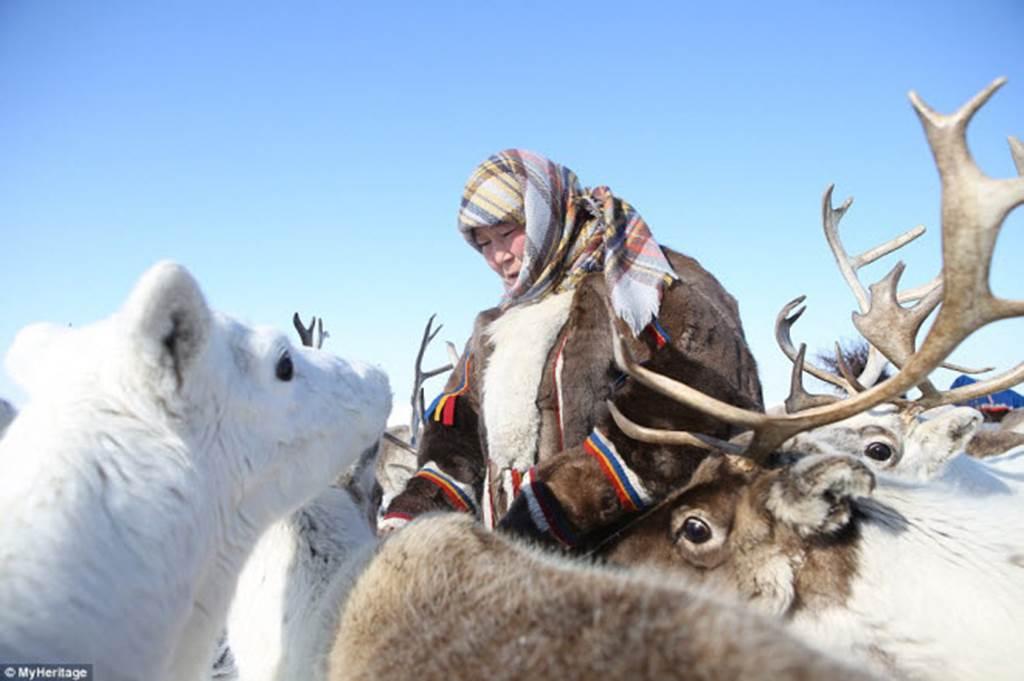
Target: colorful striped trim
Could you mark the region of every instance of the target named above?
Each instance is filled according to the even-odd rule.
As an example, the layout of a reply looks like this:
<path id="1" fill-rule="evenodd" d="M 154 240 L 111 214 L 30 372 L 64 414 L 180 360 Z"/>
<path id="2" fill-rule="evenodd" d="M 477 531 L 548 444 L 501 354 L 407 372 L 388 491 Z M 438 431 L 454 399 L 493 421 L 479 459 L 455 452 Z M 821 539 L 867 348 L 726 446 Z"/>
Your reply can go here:
<path id="1" fill-rule="evenodd" d="M 424 420 L 431 420 L 441 423 L 446 426 L 454 426 L 455 409 L 457 397 L 463 394 L 469 388 L 469 381 L 471 356 L 467 355 L 464 368 L 462 383 L 453 391 L 439 394 L 426 410 L 424 414 Z"/>
<path id="2" fill-rule="evenodd" d="M 523 474 L 516 469 L 511 469 L 510 473 L 512 485 L 512 499 L 516 498 L 520 493 L 523 480 Z"/>
<path id="3" fill-rule="evenodd" d="M 527 473 L 520 491 L 526 500 L 529 513 L 532 522 L 540 531 L 553 537 L 561 544 L 568 547 L 575 546 L 578 542 L 575 534 L 572 530 L 561 506 L 546 484 L 535 479 L 534 468 L 530 468 Z"/>
<path id="4" fill-rule="evenodd" d="M 475 512 L 472 489 L 470 486 L 460 482 L 445 473 L 433 462 L 428 462 L 413 476 L 428 480 L 440 488 L 448 500 L 458 511 Z"/>
<path id="5" fill-rule="evenodd" d="M 624 508 L 628 511 L 640 511 L 651 503 L 652 499 L 637 475 L 628 466 L 608 439 L 595 429 L 585 441 L 584 446 L 585 451 L 596 459 L 610 482 Z"/>
<path id="6" fill-rule="evenodd" d="M 654 318 L 647 328 L 650 330 L 658 349 L 660 349 L 672 341 L 669 335 L 656 319 L 658 318 Z"/>
<path id="7" fill-rule="evenodd" d="M 377 521 L 377 530 L 378 534 L 387 530 L 396 530 L 401 528 L 408 524 L 413 518 L 411 514 L 399 512 L 391 512 L 386 514 Z"/>

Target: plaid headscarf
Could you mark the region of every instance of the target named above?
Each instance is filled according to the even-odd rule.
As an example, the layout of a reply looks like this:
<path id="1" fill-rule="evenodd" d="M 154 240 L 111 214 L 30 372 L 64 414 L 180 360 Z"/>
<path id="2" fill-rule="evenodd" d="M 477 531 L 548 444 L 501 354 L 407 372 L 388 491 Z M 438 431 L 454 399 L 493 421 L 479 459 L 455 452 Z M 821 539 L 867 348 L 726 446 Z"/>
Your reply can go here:
<path id="1" fill-rule="evenodd" d="M 535 153 L 518 149 L 510 149 L 491 156 L 474 170 L 464 189 L 457 225 L 469 244 L 479 251 L 472 229 L 511 222 L 525 226 L 526 239 L 522 266 L 517 281 L 506 293 L 505 302 L 511 304 L 536 299 L 548 293 L 572 289 L 586 273 L 603 270 L 615 311 L 637 335 L 657 317 L 664 285 L 677 277 L 641 216 L 626 202 L 614 196 L 607 187 L 583 189 L 573 171 Z"/>

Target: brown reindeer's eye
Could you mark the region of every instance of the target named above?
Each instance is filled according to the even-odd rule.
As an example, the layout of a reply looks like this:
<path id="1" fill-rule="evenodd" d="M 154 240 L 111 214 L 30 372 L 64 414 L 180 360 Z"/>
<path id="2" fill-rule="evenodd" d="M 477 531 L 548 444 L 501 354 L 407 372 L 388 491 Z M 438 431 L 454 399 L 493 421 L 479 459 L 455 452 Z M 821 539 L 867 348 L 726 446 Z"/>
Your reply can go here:
<path id="1" fill-rule="evenodd" d="M 292 380 L 294 370 L 293 363 L 289 353 L 286 350 L 280 357 L 277 362 L 275 369 L 275 374 L 278 379 L 285 382 Z"/>
<path id="2" fill-rule="evenodd" d="M 867 457 L 879 461 L 887 461 L 892 457 L 893 453 L 891 448 L 889 445 L 882 442 L 873 442 L 866 446 L 864 452 Z"/>
<path id="3" fill-rule="evenodd" d="M 694 516 L 690 516 L 685 519 L 681 531 L 681 535 L 689 542 L 695 544 L 701 544 L 707 542 L 712 536 L 712 531 L 708 524 L 702 520 Z"/>

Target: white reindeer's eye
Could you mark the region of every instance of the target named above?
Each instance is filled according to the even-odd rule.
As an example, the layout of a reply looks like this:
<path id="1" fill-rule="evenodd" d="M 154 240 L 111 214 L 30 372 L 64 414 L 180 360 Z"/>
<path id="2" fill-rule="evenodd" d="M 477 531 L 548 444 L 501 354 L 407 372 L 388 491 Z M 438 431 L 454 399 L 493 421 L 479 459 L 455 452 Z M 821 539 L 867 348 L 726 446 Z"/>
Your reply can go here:
<path id="1" fill-rule="evenodd" d="M 678 535 L 693 544 L 702 544 L 711 539 L 713 533 L 709 525 L 701 519 L 695 516 L 689 516 L 684 521 Z"/>
<path id="2" fill-rule="evenodd" d="M 889 445 L 883 442 L 872 442 L 867 445 L 864 450 L 864 454 L 871 459 L 882 462 L 887 461 L 893 456 L 893 450 Z"/>
<path id="3" fill-rule="evenodd" d="M 279 358 L 275 367 L 275 374 L 278 379 L 285 382 L 289 381 L 292 379 L 294 372 L 294 368 L 292 360 L 289 353 L 285 350 Z"/>

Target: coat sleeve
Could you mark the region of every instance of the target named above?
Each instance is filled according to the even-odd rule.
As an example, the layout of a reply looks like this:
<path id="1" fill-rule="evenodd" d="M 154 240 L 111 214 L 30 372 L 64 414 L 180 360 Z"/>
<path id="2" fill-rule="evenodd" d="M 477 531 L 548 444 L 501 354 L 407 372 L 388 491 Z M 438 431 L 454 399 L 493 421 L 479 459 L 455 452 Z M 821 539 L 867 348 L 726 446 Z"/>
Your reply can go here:
<path id="1" fill-rule="evenodd" d="M 613 528 L 687 482 L 707 452 L 693 447 L 654 445 L 633 441 L 620 431 L 606 411 L 595 409 L 595 424 L 582 443 L 566 442 L 567 448 L 538 465 L 529 484 L 499 523 L 499 528 L 543 542 L 579 549 L 592 545 Z M 762 410 L 763 404 L 756 364 L 745 339 L 736 302 L 720 283 L 694 260 L 671 252 L 667 253 L 680 278 L 665 290 L 658 318 L 635 339 L 622 323 L 615 325 L 637 360 L 656 372 L 688 384 L 716 398 L 746 409 Z M 725 439 L 734 434 L 733 427 L 689 409 L 629 379 L 620 380 L 611 397 L 618 408 L 633 421 L 648 427 L 704 433 Z M 608 331 L 604 342 L 611 345 L 612 324 L 604 324 Z"/>
<path id="2" fill-rule="evenodd" d="M 430 511 L 453 510 L 478 514 L 484 478 L 485 464 L 479 429 L 479 373 L 476 363 L 478 358 L 474 350 L 475 333 L 443 390 L 425 411 L 423 431 L 417 455 L 418 470 L 408 481 L 404 490 L 391 501 L 378 523 L 378 533 L 399 528 L 417 516 Z"/>

